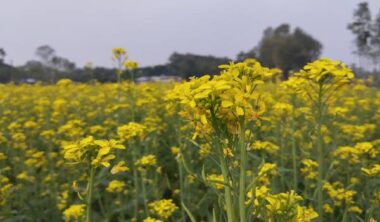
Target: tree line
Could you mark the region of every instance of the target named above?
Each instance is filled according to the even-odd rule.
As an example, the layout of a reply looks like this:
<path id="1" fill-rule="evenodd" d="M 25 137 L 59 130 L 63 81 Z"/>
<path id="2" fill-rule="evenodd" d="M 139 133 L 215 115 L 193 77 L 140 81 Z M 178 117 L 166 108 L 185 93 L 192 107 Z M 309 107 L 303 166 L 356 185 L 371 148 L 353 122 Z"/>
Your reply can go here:
<path id="1" fill-rule="evenodd" d="M 315 59 L 319 56 L 322 50 L 322 46 L 320 42 L 298 27 L 291 31 L 291 27 L 287 24 L 283 24 L 275 28 L 270 27 L 265 30 L 262 39 L 257 46 L 252 49 L 245 52 L 241 52 L 234 58 L 199 55 L 188 53 L 183 54 L 175 52 L 170 56 L 166 64 L 138 68 L 135 72 L 140 76 L 154 76 L 165 75 L 178 76 L 185 79 L 194 76 L 199 76 L 205 74 L 214 74 L 219 72 L 218 66 L 233 61 L 240 61 L 249 58 L 254 58 L 260 60 L 265 66 L 282 68 L 286 74 L 293 70 L 298 69 L 306 63 Z M 0 81 L 5 82 L 14 81 L 18 82 L 30 79 L 46 82 L 54 82 L 62 78 L 67 78 L 81 82 L 86 82 L 95 79 L 100 82 L 112 82 L 116 81 L 116 73 L 114 69 L 110 68 L 85 66 L 84 68 L 76 67 L 75 63 L 68 60 L 57 55 L 56 51 L 48 45 L 37 47 L 35 54 L 37 60 L 32 60 L 21 66 L 15 67 L 4 64 L 1 58 L 0 63 L 2 69 L 0 72 Z M 2 58 L 6 55 L 4 50 L 2 50 L 4 56 Z"/>
<path id="2" fill-rule="evenodd" d="M 247 58 L 254 58 L 260 61 L 264 66 L 283 69 L 283 78 L 287 79 L 292 72 L 296 71 L 302 67 L 307 63 L 316 59 L 321 55 L 323 47 L 321 43 L 314 37 L 297 26 L 293 30 L 289 24 L 282 24 L 276 27 L 269 27 L 264 30 L 262 38 L 256 46 L 251 49 L 246 51 L 242 51 L 234 58 L 199 55 L 188 53 L 180 53 L 174 52 L 169 58 L 167 63 L 153 66 L 141 67 L 135 70 L 137 76 L 158 76 L 162 75 L 177 76 L 186 79 L 192 76 L 200 76 L 204 74 L 214 74 L 219 72 L 218 66 L 232 61 L 241 61 Z M 0 82 L 4 83 L 13 81 L 18 83 L 32 81 L 40 81 L 53 83 L 62 78 L 68 78 L 80 82 L 87 82 L 92 80 L 96 80 L 100 82 L 115 82 L 117 79 L 115 68 L 95 67 L 88 65 L 84 67 L 77 67 L 74 62 L 60 56 L 57 53 L 51 46 L 44 45 L 37 48 L 35 53 L 36 59 L 27 62 L 21 66 L 13 66 L 4 62 L 6 55 L 6 50 L 0 47 Z M 370 74 L 366 69 L 370 63 L 372 67 L 380 69 L 380 13 L 373 19 L 367 2 L 359 3 L 353 14 L 353 21 L 346 27 L 356 36 L 354 41 L 355 47 L 354 53 L 359 57 L 359 66 L 353 67 L 359 76 L 364 76 Z M 380 77 L 377 75 L 377 81 L 380 81 Z"/>

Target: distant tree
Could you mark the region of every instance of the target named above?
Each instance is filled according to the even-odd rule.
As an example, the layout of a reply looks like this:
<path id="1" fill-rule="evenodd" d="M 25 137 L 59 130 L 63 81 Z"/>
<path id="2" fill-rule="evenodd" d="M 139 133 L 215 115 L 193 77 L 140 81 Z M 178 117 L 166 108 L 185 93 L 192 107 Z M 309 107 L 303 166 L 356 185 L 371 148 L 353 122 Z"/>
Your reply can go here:
<path id="1" fill-rule="evenodd" d="M 279 36 L 285 37 L 289 35 L 290 31 L 290 25 L 288 24 L 282 24 L 276 28 L 272 33 L 269 28 L 268 30 L 264 32 L 264 36 L 270 36 L 274 34 L 274 35 Z"/>
<path id="2" fill-rule="evenodd" d="M 212 56 L 206 56 L 190 54 L 189 53 L 185 54 L 173 53 L 169 59 L 169 65 L 171 72 L 175 74 L 184 78 L 188 78 L 192 76 L 199 76 L 205 74 L 215 74 L 219 72 L 218 66 L 222 64 L 229 63 L 230 59 L 225 57 L 221 58 Z"/>
<path id="3" fill-rule="evenodd" d="M 19 68 L 23 74 L 24 73 L 25 78 L 30 78 L 41 81 L 46 82 L 50 81 L 51 80 L 49 76 L 47 75 L 46 74 L 46 68 L 42 62 L 41 61 L 31 60 L 32 61 L 27 61 L 24 66 L 19 67 Z"/>
<path id="4" fill-rule="evenodd" d="M 117 80 L 116 70 L 115 69 L 111 69 L 99 67 L 96 67 L 93 71 L 94 77 L 97 81 L 102 82 L 116 82 Z"/>
<path id="5" fill-rule="evenodd" d="M 55 70 L 52 69 L 53 62 L 52 61 L 55 56 L 55 50 L 51 47 L 47 45 L 43 45 L 37 48 L 35 53 L 36 55 L 40 60 L 40 64 L 42 64 L 40 72 L 43 75 L 49 76 L 50 82 L 53 83 L 55 82 L 55 77 L 56 75 Z M 34 67 L 35 68 L 38 66 Z"/>
<path id="6" fill-rule="evenodd" d="M 37 48 L 35 53 L 40 60 L 41 64 L 43 65 L 41 70 L 45 75 L 49 75 L 50 77 L 50 82 L 54 83 L 60 75 L 61 76 L 68 76 L 68 73 L 73 73 L 75 70 L 75 63 L 71 62 L 67 59 L 56 55 L 56 51 L 51 47 L 47 45 L 44 45 Z"/>
<path id="7" fill-rule="evenodd" d="M 290 71 L 299 69 L 309 62 L 318 58 L 321 53 L 322 47 L 321 43 L 298 27 L 292 32 L 290 26 L 287 24 L 283 24 L 275 28 L 270 27 L 264 30 L 263 36 L 258 46 L 246 53 L 241 53 L 238 55 L 238 59 L 252 57 L 256 57 L 264 66 L 281 68 L 284 74 L 283 78 L 287 79 Z"/>
<path id="8" fill-rule="evenodd" d="M 243 52 L 243 51 L 238 54 L 237 57 L 237 61 L 244 61 L 246 59 L 250 58 L 257 59 L 257 48 L 253 48 L 255 49 L 252 49 L 246 52 Z"/>
<path id="9" fill-rule="evenodd" d="M 380 63 L 380 9 L 379 12 L 374 21 L 373 22 L 371 30 L 371 47 L 372 51 L 371 52 L 371 56 L 375 65 L 379 65 Z"/>
<path id="10" fill-rule="evenodd" d="M 293 33 L 293 37 L 291 41 L 290 40 L 291 45 L 290 49 L 293 50 L 293 55 L 295 66 L 296 68 L 300 68 L 305 64 L 311 61 L 316 59 L 320 56 L 322 48 L 322 44 L 315 39 L 310 35 L 306 33 L 301 29 L 300 28 L 296 28 Z"/>
<path id="11" fill-rule="evenodd" d="M 361 58 L 366 58 L 367 60 L 370 56 L 370 52 L 371 46 L 370 48 L 371 30 L 371 13 L 367 2 L 363 2 L 358 4 L 358 8 L 354 10 L 353 18 L 352 22 L 348 24 L 348 28 L 355 36 L 355 48 L 354 53 L 358 55 L 360 59 Z"/>
<path id="12" fill-rule="evenodd" d="M 74 71 L 75 67 L 76 67 L 75 63 L 72 62 L 65 58 L 60 57 L 56 56 L 55 55 L 52 59 L 52 67 L 61 72 L 70 72 Z"/>
<path id="13" fill-rule="evenodd" d="M 50 66 L 54 57 L 55 57 L 55 50 L 51 47 L 47 45 L 44 45 L 37 48 L 35 54 L 36 54 L 38 58 L 40 58 L 43 63 L 47 66 Z"/>
<path id="14" fill-rule="evenodd" d="M 158 65 L 154 66 L 142 67 L 136 70 L 139 75 L 148 76 L 152 76 L 169 75 L 173 75 L 172 71 L 169 66 L 170 65 Z"/>
<path id="15" fill-rule="evenodd" d="M 5 59 L 6 54 L 5 50 L 2 48 L 0 48 L 0 64 L 3 64 L 4 62 L 4 57 Z"/>
<path id="16" fill-rule="evenodd" d="M 0 48 L 0 81 L 1 83 L 5 83 L 11 81 L 11 74 L 14 68 L 11 65 L 5 64 L 4 59 L 6 56 L 7 55 L 5 50 L 2 48 Z"/>

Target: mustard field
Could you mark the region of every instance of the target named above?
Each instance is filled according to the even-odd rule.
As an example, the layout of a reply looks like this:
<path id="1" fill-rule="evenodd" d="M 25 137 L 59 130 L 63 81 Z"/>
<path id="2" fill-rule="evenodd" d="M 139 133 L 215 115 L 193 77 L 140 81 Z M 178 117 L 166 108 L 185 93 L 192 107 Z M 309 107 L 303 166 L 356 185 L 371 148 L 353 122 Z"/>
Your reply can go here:
<path id="1" fill-rule="evenodd" d="M 135 83 L 121 79 L 124 66 L 119 66 L 119 81 L 115 83 L 77 83 L 64 79 L 52 85 L 37 84 L 31 85 L 0 85 L 0 221 L 135 221 L 139 222 L 188 221 L 195 222 L 206 221 L 219 222 L 258 221 L 262 222 L 353 221 L 373 222 L 380 221 L 380 90 L 371 85 L 371 80 L 357 80 L 349 68 L 340 62 L 327 59 L 320 59 L 308 64 L 285 81 L 280 80 L 281 70 L 262 67 L 255 59 L 220 66 L 220 73 L 213 76 L 206 75 L 186 81 L 173 83 Z M 115 61 L 122 61 L 123 51 L 114 51 Z M 130 61 L 124 67 L 131 70 L 138 65 Z"/>

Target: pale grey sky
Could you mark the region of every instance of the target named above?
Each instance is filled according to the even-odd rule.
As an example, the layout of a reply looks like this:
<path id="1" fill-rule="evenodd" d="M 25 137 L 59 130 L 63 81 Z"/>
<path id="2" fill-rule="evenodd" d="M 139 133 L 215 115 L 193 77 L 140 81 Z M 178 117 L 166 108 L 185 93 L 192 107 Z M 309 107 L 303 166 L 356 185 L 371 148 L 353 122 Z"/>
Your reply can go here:
<path id="1" fill-rule="evenodd" d="M 24 64 L 27 60 L 34 59 L 34 52 L 37 47 L 44 44 L 48 44 L 56 50 L 58 55 L 68 58 L 81 66 L 88 61 L 100 66 L 112 66 L 111 57 L 111 48 L 116 47 L 125 47 L 130 54 L 130 58 L 138 61 L 142 66 L 165 63 L 172 52 L 176 51 L 183 53 L 187 52 L 208 55 L 235 57 L 240 50 L 247 50 L 255 46 L 261 37 L 264 29 L 269 26 L 276 26 L 284 22 L 300 27 L 322 42 L 324 46 L 323 55 L 350 63 L 356 60 L 351 54 L 353 35 L 346 29 L 347 23 L 351 22 L 353 10 L 360 1 L 356 0 L 2 0 L 0 10 L 0 46 L 8 52 L 7 63 L 11 60 L 17 65 Z M 380 7 L 380 0 L 368 0 L 373 15 L 378 14 Z"/>

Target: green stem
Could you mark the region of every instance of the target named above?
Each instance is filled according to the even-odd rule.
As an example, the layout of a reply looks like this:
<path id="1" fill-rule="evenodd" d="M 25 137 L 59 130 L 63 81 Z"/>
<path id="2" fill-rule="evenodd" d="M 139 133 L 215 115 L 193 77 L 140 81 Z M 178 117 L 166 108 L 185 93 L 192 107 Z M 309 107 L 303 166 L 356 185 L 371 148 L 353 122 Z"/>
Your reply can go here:
<path id="1" fill-rule="evenodd" d="M 134 166 L 133 169 L 133 174 L 135 193 L 135 199 L 134 203 L 135 207 L 134 212 L 134 216 L 136 219 L 137 221 L 138 217 L 138 209 L 139 199 L 138 178 L 136 166 Z M 133 157 L 133 163 L 137 162 L 136 161 L 136 157 L 135 150 L 132 151 Z"/>
<path id="2" fill-rule="evenodd" d="M 125 215 L 121 210 L 118 216 L 119 220 L 120 221 L 125 221 Z M 122 193 L 118 193 L 118 194 L 117 198 L 120 204 L 121 207 L 123 203 L 123 200 Z M 107 213 L 107 218 L 109 221 L 108 217 L 109 217 Z"/>
<path id="3" fill-rule="evenodd" d="M 91 218 L 92 214 L 91 207 L 93 195 L 94 180 L 95 168 L 92 166 L 91 165 L 90 176 L 88 183 L 87 203 L 86 218 L 86 222 L 91 222 Z"/>
<path id="4" fill-rule="evenodd" d="M 322 132 L 323 116 L 322 91 L 322 87 L 320 84 L 319 89 L 319 91 L 317 109 L 317 151 L 318 165 L 319 163 L 318 170 L 317 192 L 318 208 L 318 212 L 320 220 L 321 221 L 323 221 L 323 195 L 322 184 L 324 176 L 324 169 L 323 171 L 324 163 L 324 154 L 323 141 Z"/>
<path id="5" fill-rule="evenodd" d="M 282 134 L 282 127 L 283 125 L 281 117 L 277 122 L 276 126 L 277 130 L 276 129 L 277 138 L 277 142 L 280 148 L 279 150 L 280 152 L 278 163 L 280 168 L 284 168 L 285 167 L 284 160 L 286 154 L 284 148 Z M 280 173 L 280 181 L 281 187 L 286 187 L 285 183 L 284 174 L 282 173 Z"/>
<path id="6" fill-rule="evenodd" d="M 225 197 L 227 212 L 227 214 L 228 222 L 235 222 L 234 218 L 233 207 L 232 199 L 231 190 L 230 186 L 225 185 L 224 187 L 225 191 L 224 193 Z M 224 158 L 223 153 L 221 153 L 220 156 L 220 160 L 222 173 L 225 183 L 229 184 L 230 178 L 229 180 L 228 168 Z"/>
<path id="7" fill-rule="evenodd" d="M 346 205 L 342 219 L 342 222 L 346 222 L 347 220 L 347 214 L 348 210 L 347 212 L 347 207 Z"/>
<path id="8" fill-rule="evenodd" d="M 216 119 L 214 110 L 212 108 L 211 111 L 211 116 L 213 124 L 213 127 L 216 131 L 218 136 L 217 137 L 213 142 L 217 148 L 217 152 L 219 157 L 220 165 L 224 181 L 227 185 L 224 186 L 224 191 L 225 201 L 227 213 L 227 221 L 230 222 L 235 222 L 235 215 L 233 205 L 232 195 L 232 191 L 230 185 L 230 180 L 231 182 L 229 171 L 223 151 L 222 144 L 221 144 L 219 139 L 222 138 L 221 134 L 218 129 L 219 129 L 218 125 L 214 123 Z M 233 182 L 232 180 L 232 184 L 233 186 Z M 224 207 L 221 208 L 224 209 Z"/>
<path id="9" fill-rule="evenodd" d="M 292 123 L 292 135 L 293 133 L 292 140 L 292 156 L 293 174 L 293 190 L 296 191 L 297 191 L 298 185 L 298 177 L 297 160 L 297 156 L 296 143 L 296 139 L 294 135 L 295 128 L 294 123 L 295 120 L 293 118 Z"/>
<path id="10" fill-rule="evenodd" d="M 184 189 L 183 178 L 184 180 L 183 175 L 183 171 L 181 163 L 182 163 L 182 160 L 178 158 L 178 167 L 179 175 L 180 191 L 180 199 L 181 203 L 185 203 L 184 198 Z M 185 212 L 183 207 L 181 207 L 181 218 L 183 222 L 185 222 Z M 181 154 L 179 155 L 182 155 L 182 151 Z"/>
<path id="11" fill-rule="evenodd" d="M 117 104 L 120 105 L 121 97 L 121 71 L 122 73 L 121 68 L 118 70 L 117 71 Z M 117 113 L 117 122 L 119 126 L 120 123 L 120 119 L 121 113 L 120 115 L 120 110 L 118 110 Z"/>
<path id="12" fill-rule="evenodd" d="M 147 204 L 146 189 L 145 183 L 146 173 L 144 172 L 142 172 L 141 185 L 142 183 L 142 192 L 144 200 L 143 199 L 145 213 L 148 217 L 149 215 L 149 213 Z"/>
<path id="13" fill-rule="evenodd" d="M 257 183 L 256 179 L 254 179 L 254 182 L 252 188 L 251 202 L 254 214 L 254 218 L 257 218 L 259 214 L 259 210 L 254 208 L 257 206 L 255 206 L 256 192 Z M 253 178 L 256 178 L 254 177 L 253 175 Z"/>
<path id="14" fill-rule="evenodd" d="M 293 173 L 293 190 L 296 191 L 297 191 L 298 185 L 298 181 L 297 162 L 297 158 L 296 145 L 294 136 L 293 135 L 292 142 L 292 157 Z"/>
<path id="15" fill-rule="evenodd" d="M 102 214 L 103 216 L 104 214 L 105 220 L 106 221 L 108 222 L 109 221 L 109 217 L 108 212 L 105 208 L 105 207 L 101 198 L 99 198 L 98 201 L 100 208 L 100 210 Z"/>
<path id="16" fill-rule="evenodd" d="M 239 207 L 240 221 L 246 221 L 246 208 L 245 204 L 246 190 L 246 177 L 247 159 L 247 155 L 245 143 L 245 134 L 244 123 L 242 123 L 240 128 L 241 128 L 239 141 L 240 157 L 241 164 L 240 165 L 239 195 Z"/>

